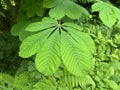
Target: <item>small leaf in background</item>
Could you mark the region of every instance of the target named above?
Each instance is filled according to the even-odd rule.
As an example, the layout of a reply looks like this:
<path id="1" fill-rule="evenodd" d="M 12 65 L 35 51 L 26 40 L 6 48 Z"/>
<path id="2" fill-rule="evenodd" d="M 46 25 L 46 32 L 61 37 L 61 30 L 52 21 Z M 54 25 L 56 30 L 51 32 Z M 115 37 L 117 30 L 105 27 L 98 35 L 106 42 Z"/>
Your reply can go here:
<path id="1" fill-rule="evenodd" d="M 105 8 L 101 10 L 99 14 L 99 16 L 102 21 L 106 26 L 111 27 L 114 25 L 117 19 L 116 20 L 116 15 L 115 14 L 112 10 L 112 8 L 105 6 L 107 7 L 103 7 Z"/>
<path id="2" fill-rule="evenodd" d="M 54 1 L 54 3 L 50 3 L 48 4 L 47 0 L 44 0 L 44 6 L 48 8 L 51 8 L 49 12 L 50 17 L 54 18 L 58 20 L 64 17 L 65 15 L 72 19 L 79 19 L 79 16 L 80 18 L 83 13 L 85 15 L 88 16 L 90 15 L 88 11 L 84 8 L 70 0 L 66 0 L 62 1 L 58 0 L 60 1 L 56 0 L 52 0 Z"/>
<path id="3" fill-rule="evenodd" d="M 11 34 L 14 36 L 19 36 L 19 40 L 21 41 L 25 39 L 27 36 L 31 35 L 31 33 L 27 31 L 25 31 L 26 27 L 32 22 L 29 21 L 25 21 L 27 22 L 20 22 L 12 26 L 11 30 Z"/>
<path id="4" fill-rule="evenodd" d="M 100 11 L 99 12 L 106 6 L 106 3 L 105 3 L 101 1 L 99 2 L 98 2 L 92 5 L 92 12 Z"/>
<path id="5" fill-rule="evenodd" d="M 0 16 L 5 17 L 7 17 L 5 15 L 1 10 L 0 12 Z"/>
<path id="6" fill-rule="evenodd" d="M 43 6 L 47 8 L 51 8 L 55 6 L 56 6 L 56 4 L 60 1 L 58 0 L 43 0 Z"/>
<path id="7" fill-rule="evenodd" d="M 43 14 L 43 5 L 42 0 L 36 0 L 38 1 L 34 0 L 28 0 L 30 1 L 26 0 L 21 0 L 20 9 L 24 11 L 26 11 L 27 16 L 29 17 L 33 17 L 35 15 L 41 16 L 42 18 Z"/>
<path id="8" fill-rule="evenodd" d="M 99 12 L 99 16 L 101 20 L 103 23 L 104 24 L 109 27 L 112 27 L 115 23 L 117 20 L 118 18 L 120 22 L 120 9 L 119 9 L 111 4 L 109 3 L 104 2 L 100 1 L 98 2 L 93 4 L 92 7 L 92 12 Z"/>

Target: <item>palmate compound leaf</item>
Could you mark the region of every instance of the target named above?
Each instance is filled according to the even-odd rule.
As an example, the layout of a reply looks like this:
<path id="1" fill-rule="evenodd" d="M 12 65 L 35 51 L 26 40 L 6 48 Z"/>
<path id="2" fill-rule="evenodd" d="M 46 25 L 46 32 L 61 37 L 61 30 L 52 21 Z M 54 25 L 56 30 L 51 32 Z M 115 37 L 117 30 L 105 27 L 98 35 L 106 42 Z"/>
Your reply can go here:
<path id="1" fill-rule="evenodd" d="M 49 16 L 50 14 L 50 17 L 54 18 L 59 20 L 60 19 L 64 17 L 65 15 L 72 19 L 80 19 L 78 18 L 82 15 L 81 14 L 87 15 L 85 16 L 89 16 L 90 15 L 88 11 L 84 8 L 79 5 L 78 5 L 72 1 L 70 0 L 58 0 L 60 1 L 56 0 L 57 1 L 58 1 L 54 7 L 50 9 Z"/>
<path id="2" fill-rule="evenodd" d="M 120 9 L 112 5 L 112 4 L 100 1 L 92 5 L 92 12 L 94 12 L 98 11 L 99 12 L 99 16 L 101 20 L 103 23 L 104 24 L 109 27 L 112 27 L 115 23 L 117 19 L 120 20 Z"/>
<path id="3" fill-rule="evenodd" d="M 51 75 L 55 73 L 59 66 L 61 62 L 60 55 L 60 41 L 59 30 L 57 29 L 48 39 L 48 40 L 45 44 L 43 48 L 41 50 L 36 56 L 35 62 L 36 66 L 36 68 L 37 68 L 39 72 L 44 73 L 46 75 Z"/>
<path id="4" fill-rule="evenodd" d="M 38 34 L 34 34 L 30 36 L 29 36 L 25 39 L 23 41 L 20 47 L 20 50 L 19 55 L 22 57 L 26 58 L 31 56 L 37 53 L 35 61 L 36 67 L 38 70 L 40 72 L 46 75 L 51 75 L 56 71 L 60 64 L 62 59 L 62 61 L 63 63 L 68 70 L 70 72 L 75 75 L 80 76 L 84 75 L 85 74 L 90 70 L 93 65 L 93 61 L 90 59 L 92 58 L 91 55 L 94 45 L 90 40 L 91 40 L 90 37 L 80 31 L 82 28 L 79 26 L 71 23 L 65 23 L 60 26 L 60 28 L 59 25 L 56 25 L 56 27 L 54 22 L 54 27 L 52 26 L 46 28 L 45 26 L 41 28 L 41 25 L 40 27 L 36 25 L 34 29 L 33 25 L 31 28 L 32 23 L 27 27 L 27 31 L 33 32 L 40 31 L 36 33 Z M 55 20 L 44 18 L 42 22 L 45 23 L 45 22 L 49 24 L 50 23 L 54 21 Z M 92 48 L 91 46 L 92 44 L 93 46 Z M 79 32 L 81 33 L 78 33 Z M 90 41 L 87 41 L 88 40 Z M 89 48 L 90 47 L 90 50 Z"/>

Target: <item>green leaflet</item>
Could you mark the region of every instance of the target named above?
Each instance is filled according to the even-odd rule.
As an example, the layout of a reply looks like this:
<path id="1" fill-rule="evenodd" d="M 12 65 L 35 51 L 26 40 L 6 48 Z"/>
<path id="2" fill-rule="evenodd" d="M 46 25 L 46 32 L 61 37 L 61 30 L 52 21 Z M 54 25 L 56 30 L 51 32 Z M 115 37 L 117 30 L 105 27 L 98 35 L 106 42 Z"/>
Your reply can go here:
<path id="1" fill-rule="evenodd" d="M 52 0 L 55 2 L 53 4 L 51 0 L 51 2 L 47 0 L 44 0 L 44 6 L 48 8 L 51 8 L 49 12 L 50 17 L 54 18 L 58 20 L 64 17 L 65 15 L 69 17 L 70 18 L 75 19 L 79 19 L 79 17 L 83 14 L 87 16 L 89 16 L 89 15 L 88 11 L 84 8 L 78 5 L 72 1 L 70 0 L 58 0 L 60 1 L 56 0 Z M 51 3 L 48 3 L 49 2 Z"/>
<path id="2" fill-rule="evenodd" d="M 81 40 L 84 44 L 84 49 L 85 47 L 87 51 L 88 49 L 89 53 L 93 54 L 95 51 L 95 45 L 93 41 L 90 36 L 86 33 L 81 32 L 77 30 L 75 32 L 75 29 L 68 27 L 64 27 L 64 29 L 68 30 L 68 31 L 75 40 L 79 43 L 80 43 L 81 46 Z"/>
<path id="3" fill-rule="evenodd" d="M 25 0 L 21 0 L 21 4 L 20 8 L 21 10 L 25 10 L 28 17 L 33 17 L 36 13 L 36 15 L 41 16 L 43 15 L 43 5 L 42 0 L 36 0 L 38 1 L 34 0 L 28 0 L 30 1 Z"/>
<path id="4" fill-rule="evenodd" d="M 112 27 L 116 21 L 116 16 L 111 7 L 110 9 L 107 5 L 105 8 L 100 11 L 99 16 L 100 18 L 106 26 Z"/>
<path id="5" fill-rule="evenodd" d="M 22 58 L 27 58 L 33 55 L 39 51 L 44 43 L 46 41 L 50 31 L 48 30 L 44 32 L 40 32 L 36 34 L 30 36 L 23 40 L 23 41 L 20 47 L 19 56 L 24 57 Z"/>
<path id="6" fill-rule="evenodd" d="M 47 17 L 43 19 L 42 22 L 36 22 L 31 24 L 27 26 L 26 31 L 35 32 L 35 31 L 39 31 L 52 27 L 57 26 L 57 24 L 58 24 L 56 20 L 49 18 L 47 18 Z"/>
<path id="7" fill-rule="evenodd" d="M 118 18 L 120 21 L 120 9 L 119 9 L 116 7 L 110 4 L 105 2 L 100 1 L 92 5 L 92 12 L 94 12 L 98 11 L 99 12 L 99 16 L 101 20 L 103 23 L 104 24 L 109 27 L 112 27 L 115 23 Z"/>
<path id="8" fill-rule="evenodd" d="M 72 23 L 63 23 L 62 26 L 64 27 L 68 27 L 81 31 L 83 28 L 76 24 Z"/>
<path id="9" fill-rule="evenodd" d="M 37 82 L 33 87 L 35 88 L 32 90 L 55 90 L 59 87 L 57 87 L 56 79 L 52 77 L 51 77 L 48 79 L 43 76 L 42 83 L 41 81 Z"/>
<path id="10" fill-rule="evenodd" d="M 46 75 L 51 75 L 55 73 L 59 66 L 61 62 L 60 57 L 60 38 L 58 30 L 56 31 L 49 37 L 47 42 L 46 42 L 44 46 L 41 50 L 36 56 L 35 62 L 36 66 L 36 67 L 39 71 L 40 72 L 45 74 Z"/>
<path id="11" fill-rule="evenodd" d="M 65 5 L 63 3 L 61 3 L 54 8 L 50 9 L 50 12 L 49 12 L 50 17 L 54 18 L 58 20 L 62 18 L 65 16 L 65 9 L 62 9 L 65 8 Z M 62 8 L 62 7 L 64 7 Z M 56 15 L 57 14 L 57 15 Z"/>
<path id="12" fill-rule="evenodd" d="M 118 18 L 120 22 L 120 9 L 114 6 L 111 6 L 111 7 L 115 14 L 117 18 L 117 20 Z"/>
<path id="13" fill-rule="evenodd" d="M 99 2 L 98 2 L 92 5 L 92 12 L 99 11 L 101 11 L 107 4 L 101 1 Z"/>
<path id="14" fill-rule="evenodd" d="M 43 6 L 48 8 L 52 8 L 52 7 L 56 6 L 56 4 L 60 1 L 58 0 L 43 0 Z"/>
<path id="15" fill-rule="evenodd" d="M 70 18 L 75 19 L 79 19 L 79 16 L 80 18 L 82 14 L 88 16 L 90 15 L 88 11 L 84 8 L 79 5 L 76 4 L 67 0 L 66 0 L 65 4 L 66 8 L 65 6 L 66 10 L 66 15 Z M 66 5 L 67 3 L 67 7 Z"/>
<path id="16" fill-rule="evenodd" d="M 88 50 L 82 40 L 80 41 L 82 42 L 78 42 L 73 39 L 74 37 L 72 38 L 68 33 L 64 32 L 62 32 L 61 43 L 61 51 L 62 59 L 64 64 L 70 73 L 71 72 L 73 74 L 79 76 L 83 76 L 81 75 L 87 74 L 85 73 L 89 71 L 87 70 L 90 70 L 93 64 L 94 63 L 90 61 L 92 61 L 91 58 L 90 54 Z M 78 37 L 77 39 L 79 39 Z"/>
<path id="17" fill-rule="evenodd" d="M 19 23 L 18 23 L 12 26 L 11 30 L 11 34 L 14 36 L 17 36 L 24 31 L 28 24 L 29 26 L 30 22 L 21 22 Z"/>
<path id="18" fill-rule="evenodd" d="M 19 11 L 21 12 L 18 12 L 16 20 L 18 22 L 24 22 L 29 20 L 29 16 L 28 18 L 26 14 L 24 11 Z"/>
<path id="19" fill-rule="evenodd" d="M 32 22 L 28 21 L 26 22 L 21 22 L 16 24 L 12 26 L 11 30 L 11 34 L 14 36 L 19 36 L 19 38 L 21 41 L 28 36 L 32 34 L 31 33 L 27 31 L 25 31 L 25 28 Z"/>

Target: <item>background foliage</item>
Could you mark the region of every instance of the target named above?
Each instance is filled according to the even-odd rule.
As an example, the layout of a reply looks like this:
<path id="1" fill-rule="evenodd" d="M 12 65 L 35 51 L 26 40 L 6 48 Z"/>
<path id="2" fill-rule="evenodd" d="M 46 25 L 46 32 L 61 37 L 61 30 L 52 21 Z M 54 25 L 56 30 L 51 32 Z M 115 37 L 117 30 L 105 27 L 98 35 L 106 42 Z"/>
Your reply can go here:
<path id="1" fill-rule="evenodd" d="M 62 0 L 4 0 L 0 0 L 0 72 L 0 89 L 3 90 L 65 90 L 120 90 L 120 8 L 120 0 Z M 77 40 L 78 44 L 76 44 L 74 40 Z M 59 50 L 60 47 L 63 50 Z M 36 39 L 36 43 L 34 42 Z"/>

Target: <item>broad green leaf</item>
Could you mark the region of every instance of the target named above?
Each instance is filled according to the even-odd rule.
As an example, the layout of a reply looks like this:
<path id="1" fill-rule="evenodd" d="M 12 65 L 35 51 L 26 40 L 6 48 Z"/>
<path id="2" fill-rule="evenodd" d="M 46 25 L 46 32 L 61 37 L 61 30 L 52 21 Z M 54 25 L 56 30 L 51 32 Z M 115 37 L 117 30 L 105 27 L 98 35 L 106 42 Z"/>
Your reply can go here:
<path id="1" fill-rule="evenodd" d="M 22 44 L 20 46 L 19 56 L 24 57 L 22 58 L 27 58 L 33 55 L 39 51 L 41 48 L 43 44 L 44 46 L 44 42 L 46 41 L 50 31 L 51 30 L 53 29 L 49 29 L 49 30 L 42 32 L 40 32 L 36 34 L 30 36 L 23 40 Z"/>
<path id="2" fill-rule="evenodd" d="M 118 18 L 120 21 L 120 9 L 119 9 L 111 4 L 112 3 L 108 3 L 100 1 L 101 2 L 98 2 L 92 5 L 92 12 L 94 12 L 98 11 L 99 12 L 99 16 L 103 23 L 104 24 L 109 27 L 112 27 L 115 23 Z"/>
<path id="3" fill-rule="evenodd" d="M 120 22 L 120 9 L 116 7 L 111 5 L 111 7 L 113 10 L 117 18 L 117 20 L 118 18 Z"/>
<path id="4" fill-rule="evenodd" d="M 19 36 L 19 34 L 25 30 L 25 28 L 32 22 L 27 21 L 29 22 L 21 22 L 16 24 L 12 26 L 11 30 L 11 34 L 14 36 Z"/>
<path id="5" fill-rule="evenodd" d="M 77 39 L 75 40 L 79 43 L 81 43 L 81 40 L 83 42 L 88 51 L 92 54 L 95 52 L 95 45 L 93 41 L 90 36 L 86 33 L 84 33 L 69 27 L 62 27 L 67 30 L 68 30 L 68 31 L 74 39 Z"/>
<path id="6" fill-rule="evenodd" d="M 27 11 L 27 16 L 30 17 L 34 16 L 34 14 L 39 15 L 37 16 L 42 16 L 43 14 L 43 9 L 42 5 L 43 7 L 42 3 L 38 2 L 35 3 L 31 5 L 28 6 L 32 6 L 28 8 Z"/>
<path id="7" fill-rule="evenodd" d="M 105 2 L 99 1 L 101 2 L 98 2 L 92 5 L 92 12 L 99 11 L 100 11 L 105 7 L 106 7 L 107 4 Z"/>
<path id="8" fill-rule="evenodd" d="M 82 29 L 83 28 L 78 25 L 73 23 L 64 23 L 63 22 L 62 27 L 68 27 L 81 31 Z"/>
<path id="9" fill-rule="evenodd" d="M 42 0 L 28 0 L 30 1 L 26 0 L 21 0 L 20 8 L 21 10 L 25 10 L 27 14 L 28 17 L 31 17 L 35 15 L 36 13 L 38 16 L 42 16 L 43 14 L 43 7 L 42 3 L 43 5 Z"/>
<path id="10" fill-rule="evenodd" d="M 44 17 L 42 20 L 42 22 L 50 23 L 54 23 L 58 24 L 58 23 L 55 19 L 48 17 Z"/>
<path id="11" fill-rule="evenodd" d="M 16 20 L 18 22 L 16 23 L 28 21 L 28 18 L 25 12 L 24 11 L 19 11 L 21 12 L 18 12 Z"/>
<path id="12" fill-rule="evenodd" d="M 65 8 L 64 4 L 60 3 L 60 4 L 55 7 L 55 8 L 50 9 L 49 15 L 51 16 L 49 17 L 52 17 L 58 20 L 64 17 L 65 15 Z"/>
<path id="13" fill-rule="evenodd" d="M 73 2 L 74 1 L 68 0 L 60 0 L 60 2 L 59 0 L 57 4 L 56 2 L 56 7 L 55 5 L 52 9 L 51 8 L 49 13 L 50 17 L 54 18 L 58 20 L 64 17 L 65 15 L 69 17 L 70 18 L 75 19 L 79 19 L 79 17 L 83 14 L 87 16 L 89 16 L 89 14 L 87 10 Z"/>
<path id="14" fill-rule="evenodd" d="M 34 34 L 35 33 L 31 33 L 27 31 L 23 30 L 19 35 L 19 40 L 22 41 L 27 37 Z"/>
<path id="15" fill-rule="evenodd" d="M 79 5 L 76 4 L 71 1 L 66 0 L 65 5 L 66 11 L 66 15 L 71 18 L 74 19 L 79 19 L 79 17 L 83 14 L 87 16 L 89 16 L 89 14 L 87 10 Z"/>
<path id="16" fill-rule="evenodd" d="M 68 0 L 66 0 L 65 3 L 66 15 L 71 18 L 74 19 L 78 19 L 81 15 L 80 11 L 81 13 L 80 6 Z"/>
<path id="17" fill-rule="evenodd" d="M 120 19 L 117 24 L 117 27 L 120 28 Z"/>
<path id="18" fill-rule="evenodd" d="M 38 70 L 40 72 L 46 75 L 51 75 L 55 73 L 55 72 L 58 68 L 61 62 L 60 57 L 60 43 L 59 30 L 56 31 L 50 36 L 45 44 L 41 50 L 36 56 L 35 62 L 36 66 L 36 67 Z"/>
<path id="19" fill-rule="evenodd" d="M 52 8 L 52 7 L 56 6 L 57 2 L 58 1 L 60 0 L 43 0 L 43 6 L 48 8 Z"/>
<path id="20" fill-rule="evenodd" d="M 35 31 L 39 31 L 49 28 L 57 26 L 57 21 L 53 20 L 54 19 L 45 18 L 41 21 L 43 22 L 37 22 L 31 23 L 31 24 L 27 26 L 26 31 L 35 32 Z"/>
<path id="21" fill-rule="evenodd" d="M 26 0 L 21 0 L 20 5 L 21 6 L 20 9 L 22 10 L 26 10 L 30 8 L 31 6 L 29 5 L 33 5 L 31 4 L 35 3 L 36 0 L 28 0 L 30 1 Z"/>
<path id="22" fill-rule="evenodd" d="M 49 28 L 54 27 L 56 25 L 49 23 L 38 22 L 34 22 L 36 23 L 33 23 L 29 25 L 28 26 L 26 29 L 26 31 L 35 32 L 35 31 L 39 31 Z"/>
<path id="23" fill-rule="evenodd" d="M 91 56 L 86 46 L 82 40 L 78 42 L 76 41 L 80 38 L 78 37 L 79 38 L 75 37 L 75 38 L 70 36 L 69 34 L 63 31 L 61 35 L 61 51 L 62 59 L 64 64 L 68 70 L 70 72 L 75 75 L 80 76 L 81 76 L 87 73 L 91 68 L 93 64 L 93 61 L 91 60 Z M 84 35 L 83 36 L 84 38 Z"/>
<path id="24" fill-rule="evenodd" d="M 100 11 L 99 16 L 102 21 L 106 26 L 111 27 L 113 26 L 116 21 L 116 16 L 112 9 L 113 8 L 107 7 L 106 7 Z"/>
<path id="25" fill-rule="evenodd" d="M 79 9 L 82 15 L 86 16 L 90 16 L 90 14 L 86 9 L 81 6 L 79 6 Z"/>
<path id="26" fill-rule="evenodd" d="M 19 40 L 22 41 L 23 40 L 28 36 L 32 34 L 33 33 L 31 33 L 27 31 L 25 31 L 26 27 L 32 22 L 26 21 L 28 22 L 21 22 L 16 24 L 12 26 L 11 30 L 11 34 L 14 36 L 19 36 Z"/>

